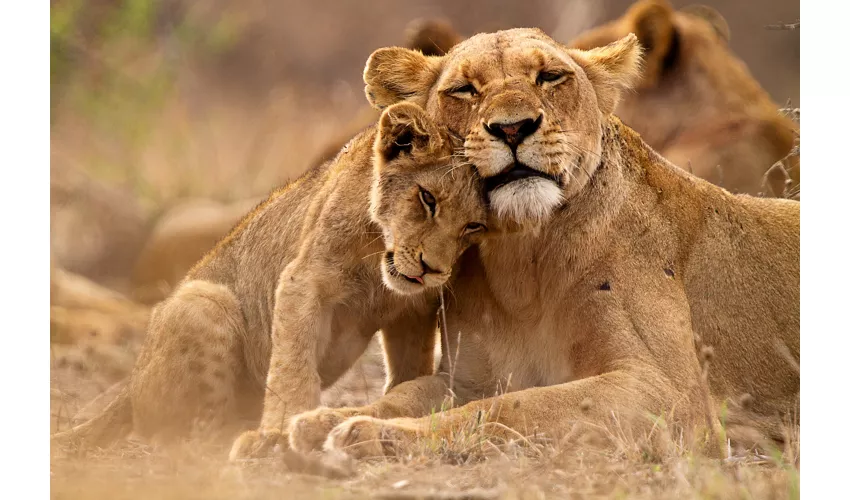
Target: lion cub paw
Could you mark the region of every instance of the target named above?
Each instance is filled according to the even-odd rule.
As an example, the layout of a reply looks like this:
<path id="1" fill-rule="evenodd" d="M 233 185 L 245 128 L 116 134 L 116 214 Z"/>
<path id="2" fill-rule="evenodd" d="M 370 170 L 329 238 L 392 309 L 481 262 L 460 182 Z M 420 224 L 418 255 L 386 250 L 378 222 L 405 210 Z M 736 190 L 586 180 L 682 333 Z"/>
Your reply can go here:
<path id="1" fill-rule="evenodd" d="M 303 453 L 307 453 L 311 451 L 320 450 L 325 442 L 330 431 L 347 419 L 362 414 L 356 410 L 324 408 L 320 408 L 312 411 L 305 412 L 296 416 L 291 420 L 289 428 L 289 444 L 291 449 Z"/>
<path id="2" fill-rule="evenodd" d="M 231 449 L 229 456 L 229 461 L 235 461 L 252 458 L 263 458 L 269 456 L 275 451 L 275 447 L 279 444 L 283 447 L 287 446 L 288 440 L 284 434 L 278 429 L 268 429 L 270 430 L 250 431 L 243 432 L 235 441 Z"/>
<path id="3" fill-rule="evenodd" d="M 366 416 L 357 416 L 349 419 L 334 428 L 329 434 L 324 444 L 324 450 L 329 452 L 340 451 L 356 459 L 388 456 L 393 455 L 400 436 L 397 435 L 397 430 L 387 425 L 386 421 Z"/>

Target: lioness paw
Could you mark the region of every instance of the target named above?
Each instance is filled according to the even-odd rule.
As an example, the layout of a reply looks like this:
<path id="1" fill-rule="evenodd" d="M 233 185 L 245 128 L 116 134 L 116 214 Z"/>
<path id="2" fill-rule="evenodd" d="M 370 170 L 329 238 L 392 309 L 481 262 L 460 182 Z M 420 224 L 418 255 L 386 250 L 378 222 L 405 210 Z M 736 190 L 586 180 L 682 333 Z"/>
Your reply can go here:
<path id="1" fill-rule="evenodd" d="M 325 451 L 332 452 L 340 451 L 356 459 L 387 456 L 393 453 L 397 439 L 395 429 L 385 425 L 386 421 L 366 416 L 358 416 L 349 419 L 334 428 L 329 434 L 324 444 Z"/>
<path id="2" fill-rule="evenodd" d="M 359 414 L 356 410 L 321 408 L 297 415 L 291 420 L 289 428 L 289 444 L 291 449 L 303 453 L 321 449 L 330 431 L 348 418 L 355 416 Z"/>
<path id="3" fill-rule="evenodd" d="M 288 441 L 285 436 L 279 429 L 270 429 L 271 430 L 251 431 L 243 432 L 235 441 L 231 449 L 229 456 L 229 461 L 235 461 L 252 458 L 261 458 L 269 456 L 275 451 L 275 447 L 279 444 L 283 447 L 287 447 Z"/>

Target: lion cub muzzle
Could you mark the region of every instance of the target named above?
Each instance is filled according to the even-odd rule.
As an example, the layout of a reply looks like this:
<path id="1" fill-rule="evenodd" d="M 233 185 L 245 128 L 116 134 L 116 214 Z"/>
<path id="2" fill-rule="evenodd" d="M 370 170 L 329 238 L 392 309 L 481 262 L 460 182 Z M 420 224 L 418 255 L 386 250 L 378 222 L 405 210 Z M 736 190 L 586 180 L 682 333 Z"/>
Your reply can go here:
<path id="1" fill-rule="evenodd" d="M 415 293 L 421 291 L 423 287 L 428 288 L 440 286 L 448 279 L 450 272 L 439 269 L 428 264 L 422 251 L 415 252 L 406 250 L 399 251 L 386 251 L 382 266 L 386 275 L 393 278 L 394 288 L 401 292 Z"/>

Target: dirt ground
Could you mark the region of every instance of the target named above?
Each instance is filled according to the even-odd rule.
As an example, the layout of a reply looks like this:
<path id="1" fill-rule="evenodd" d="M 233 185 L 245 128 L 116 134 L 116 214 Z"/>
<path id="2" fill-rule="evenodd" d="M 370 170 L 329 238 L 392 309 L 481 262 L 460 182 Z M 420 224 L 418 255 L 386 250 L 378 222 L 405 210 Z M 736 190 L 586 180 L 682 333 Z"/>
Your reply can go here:
<path id="1" fill-rule="evenodd" d="M 105 449 L 77 450 L 51 450 L 51 498 L 129 499 L 158 498 L 166 499 L 299 498 L 343 499 L 354 498 L 407 499 L 677 498 L 799 498 L 799 440 L 795 435 L 785 450 L 736 452 L 731 460 L 715 460 L 691 454 L 671 438 L 669 448 L 660 452 L 641 440 L 618 435 L 616 449 L 600 448 L 591 442 L 577 443 L 568 440 L 518 440 L 504 444 L 470 438 L 460 443 L 424 443 L 421 454 L 355 463 L 339 457 L 311 457 L 307 463 L 279 455 L 268 459 L 229 463 L 226 448 L 191 439 L 172 449 L 158 450 L 134 441 L 124 441 Z M 137 344 L 53 347 L 51 366 L 51 431 L 68 427 L 74 414 L 128 373 Z M 384 380 L 379 345 L 375 342 L 346 376 L 323 394 L 323 403 L 330 406 L 357 405 L 379 398 Z"/>

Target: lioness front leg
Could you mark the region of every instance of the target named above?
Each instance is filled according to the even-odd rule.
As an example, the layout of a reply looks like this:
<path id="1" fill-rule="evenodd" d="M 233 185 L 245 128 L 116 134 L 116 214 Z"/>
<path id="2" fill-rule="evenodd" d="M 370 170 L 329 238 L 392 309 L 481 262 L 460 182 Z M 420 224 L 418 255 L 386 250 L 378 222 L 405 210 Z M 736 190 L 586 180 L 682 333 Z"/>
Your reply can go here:
<path id="1" fill-rule="evenodd" d="M 281 273 L 276 294 L 272 328 L 272 348 L 267 378 L 262 419 L 258 430 L 245 432 L 234 442 L 230 454 L 230 460 L 265 455 L 277 445 L 288 446 L 288 438 L 285 432 L 290 417 L 301 412 L 315 408 L 320 405 L 321 385 L 318 364 L 320 353 L 330 334 L 331 320 L 329 306 L 335 298 L 320 286 L 316 285 L 317 277 L 311 268 L 304 267 L 297 258 Z"/>
<path id="2" fill-rule="evenodd" d="M 417 394 L 423 392 L 418 384 L 402 389 L 399 385 L 419 377 L 425 377 L 423 384 L 425 394 L 433 394 L 433 400 L 445 396 L 445 385 L 441 378 L 431 379 L 434 369 L 434 351 L 436 340 L 436 307 L 424 306 L 418 309 L 413 307 L 399 318 L 383 326 L 381 330 L 383 347 L 387 373 L 385 393 L 398 389 L 380 399 L 381 404 L 354 408 L 320 408 L 295 416 L 289 426 L 290 446 L 293 450 L 305 452 L 321 448 L 331 430 L 348 418 L 360 415 L 385 416 L 386 418 L 408 415 L 405 409 L 417 398 Z"/>
<path id="3" fill-rule="evenodd" d="M 298 415 L 292 419 L 289 430 L 291 448 L 296 451 L 307 452 L 323 448 L 329 432 L 349 418 L 362 416 L 388 419 L 404 417 L 421 417 L 440 410 L 445 404 L 449 395 L 447 377 L 443 375 L 432 375 L 418 378 L 395 386 L 376 402 L 367 406 L 352 408 L 321 408 Z"/>
<path id="4" fill-rule="evenodd" d="M 679 403 L 686 409 L 689 403 L 662 378 L 628 370 L 621 370 L 553 386 L 532 388 L 472 402 L 464 406 L 421 418 L 398 418 L 383 420 L 368 416 L 352 417 L 333 429 L 324 445 L 325 450 L 341 450 L 356 458 L 412 453 L 415 439 L 432 437 L 450 439 L 459 429 L 478 429 L 489 438 L 508 441 L 539 433 L 558 438 L 570 432 L 576 424 L 589 424 L 590 428 L 606 428 L 612 424 L 612 414 L 616 414 L 621 423 L 626 422 L 637 437 L 648 433 L 655 422 L 651 416 L 659 416 Z M 684 415 L 686 423 L 693 423 L 692 415 Z"/>

